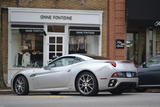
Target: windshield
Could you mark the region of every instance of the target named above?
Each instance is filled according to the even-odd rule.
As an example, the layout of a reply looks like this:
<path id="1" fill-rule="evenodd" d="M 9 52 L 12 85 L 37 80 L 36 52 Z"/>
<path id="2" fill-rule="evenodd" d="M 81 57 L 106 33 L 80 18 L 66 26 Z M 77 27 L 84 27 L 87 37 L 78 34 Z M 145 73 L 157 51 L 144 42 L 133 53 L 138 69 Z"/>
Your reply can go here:
<path id="1" fill-rule="evenodd" d="M 150 58 L 147 64 L 149 66 L 151 66 L 160 65 L 160 56 L 156 56 L 151 58 Z"/>

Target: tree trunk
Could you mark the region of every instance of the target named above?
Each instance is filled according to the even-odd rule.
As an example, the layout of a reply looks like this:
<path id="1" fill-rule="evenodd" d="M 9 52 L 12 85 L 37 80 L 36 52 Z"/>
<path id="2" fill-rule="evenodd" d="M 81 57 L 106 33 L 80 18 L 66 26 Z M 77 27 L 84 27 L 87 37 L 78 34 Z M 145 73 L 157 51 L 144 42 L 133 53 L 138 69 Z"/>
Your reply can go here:
<path id="1" fill-rule="evenodd" d="M 2 50 L 2 13 L 1 4 L 0 6 L 0 88 L 6 88 L 6 86 L 4 81 L 3 72 L 3 62 L 2 57 L 3 59 Z"/>

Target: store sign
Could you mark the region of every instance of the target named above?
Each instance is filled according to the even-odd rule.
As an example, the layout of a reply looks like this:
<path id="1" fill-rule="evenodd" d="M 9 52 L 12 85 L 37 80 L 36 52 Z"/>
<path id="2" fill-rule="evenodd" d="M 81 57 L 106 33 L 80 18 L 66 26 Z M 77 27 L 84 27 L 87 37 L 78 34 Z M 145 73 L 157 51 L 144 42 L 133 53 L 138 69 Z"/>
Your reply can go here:
<path id="1" fill-rule="evenodd" d="M 72 16 L 64 16 L 50 15 L 40 15 L 40 19 L 45 20 L 45 19 L 54 20 L 72 20 Z"/>
<path id="2" fill-rule="evenodd" d="M 70 35 L 100 35 L 100 31 L 70 31 Z"/>
<path id="3" fill-rule="evenodd" d="M 42 29 L 20 29 L 20 32 L 23 33 L 33 33 L 42 34 L 46 35 L 45 31 Z"/>
<path id="4" fill-rule="evenodd" d="M 156 27 L 160 26 L 160 21 L 156 21 L 154 24 L 155 28 Z"/>
<path id="5" fill-rule="evenodd" d="M 116 48 L 119 49 L 123 49 L 125 45 L 124 40 L 116 40 Z"/>
<path id="6" fill-rule="evenodd" d="M 45 23 L 63 23 L 80 24 L 102 24 L 102 11 L 94 11 L 84 10 L 86 11 L 78 10 L 71 10 L 53 9 L 33 9 L 15 8 L 9 8 L 9 21 L 12 22 L 24 22 Z"/>

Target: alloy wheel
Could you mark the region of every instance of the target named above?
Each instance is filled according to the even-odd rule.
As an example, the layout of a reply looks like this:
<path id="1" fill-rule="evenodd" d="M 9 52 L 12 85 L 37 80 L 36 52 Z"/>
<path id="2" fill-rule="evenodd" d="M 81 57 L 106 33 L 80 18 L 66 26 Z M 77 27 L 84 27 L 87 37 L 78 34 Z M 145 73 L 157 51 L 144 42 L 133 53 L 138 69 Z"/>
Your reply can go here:
<path id="1" fill-rule="evenodd" d="M 15 81 L 14 84 L 14 89 L 15 93 L 19 95 L 23 95 L 28 94 L 28 86 L 26 78 L 23 76 L 18 76 Z"/>
<path id="2" fill-rule="evenodd" d="M 84 73 L 81 75 L 80 76 L 77 83 L 78 88 L 79 92 L 83 95 L 94 95 L 98 92 L 97 89 L 97 82 L 94 76 L 92 75 L 94 74 L 88 73 Z"/>

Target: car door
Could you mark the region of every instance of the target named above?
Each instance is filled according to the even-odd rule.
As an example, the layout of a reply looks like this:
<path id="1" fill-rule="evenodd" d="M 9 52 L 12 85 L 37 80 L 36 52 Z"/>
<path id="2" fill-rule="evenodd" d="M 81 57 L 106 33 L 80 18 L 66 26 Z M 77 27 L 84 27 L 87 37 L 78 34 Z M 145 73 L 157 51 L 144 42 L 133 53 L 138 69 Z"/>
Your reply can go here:
<path id="1" fill-rule="evenodd" d="M 42 89 L 57 88 L 64 88 L 68 87 L 70 77 L 71 73 L 70 75 L 71 71 L 70 73 L 72 67 L 72 63 L 73 64 L 78 62 L 75 62 L 75 57 L 63 57 L 59 58 L 56 60 L 50 63 L 48 67 L 49 69 L 50 70 L 46 70 L 45 73 L 44 73 L 41 75 L 36 76 L 36 81 L 38 81 L 39 88 L 38 86 L 38 88 Z"/>
<path id="2" fill-rule="evenodd" d="M 143 68 L 138 68 L 139 74 L 139 84 L 142 85 L 151 85 L 149 86 L 154 85 L 160 85 L 160 57 L 158 56 L 156 56 L 149 59 L 149 60 L 146 64 L 146 66 L 141 67 Z"/>
<path id="3" fill-rule="evenodd" d="M 147 67 L 139 67 L 138 70 L 139 84 L 140 85 L 146 85 L 150 84 L 150 80 L 152 77 L 150 75 L 149 68 Z"/>
<path id="4" fill-rule="evenodd" d="M 38 88 L 41 89 L 57 88 L 67 87 L 67 84 L 69 83 L 67 83 L 69 79 L 69 72 L 66 71 L 70 68 L 64 67 L 54 67 L 56 68 L 52 68 L 49 70 L 45 71 L 45 72 L 40 74 L 35 77 L 35 81 L 36 80 L 38 84 Z"/>
<path id="5" fill-rule="evenodd" d="M 149 84 L 154 85 L 160 85 L 160 63 L 159 65 L 155 64 L 157 65 L 151 66 L 149 67 L 149 71 L 152 78 L 151 81 L 151 83 Z"/>

